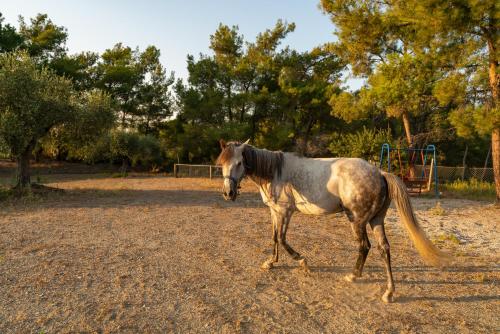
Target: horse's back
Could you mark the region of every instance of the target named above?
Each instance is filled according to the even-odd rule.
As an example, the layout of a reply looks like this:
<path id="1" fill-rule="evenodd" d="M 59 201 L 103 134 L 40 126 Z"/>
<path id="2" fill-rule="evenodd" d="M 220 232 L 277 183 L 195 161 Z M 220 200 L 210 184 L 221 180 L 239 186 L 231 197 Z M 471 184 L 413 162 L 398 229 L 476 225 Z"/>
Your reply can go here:
<path id="1" fill-rule="evenodd" d="M 347 207 L 355 210 L 357 206 L 367 205 L 375 200 L 383 187 L 383 182 L 379 169 L 362 159 L 354 158 L 319 158 L 311 159 L 295 157 L 290 157 L 287 172 L 294 196 L 297 209 L 303 213 L 324 214 L 337 212 Z"/>

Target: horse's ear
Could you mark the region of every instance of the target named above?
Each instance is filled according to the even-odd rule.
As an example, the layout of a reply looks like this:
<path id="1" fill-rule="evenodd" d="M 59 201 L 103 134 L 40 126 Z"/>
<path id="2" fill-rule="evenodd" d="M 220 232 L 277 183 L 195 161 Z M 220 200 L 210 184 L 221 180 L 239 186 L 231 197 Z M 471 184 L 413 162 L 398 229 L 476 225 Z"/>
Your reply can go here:
<path id="1" fill-rule="evenodd" d="M 243 144 L 244 145 L 249 144 L 250 138 L 246 140 Z"/>
<path id="2" fill-rule="evenodd" d="M 222 139 L 220 139 L 219 142 L 221 148 L 223 151 L 226 147 L 227 146 L 225 141 Z"/>

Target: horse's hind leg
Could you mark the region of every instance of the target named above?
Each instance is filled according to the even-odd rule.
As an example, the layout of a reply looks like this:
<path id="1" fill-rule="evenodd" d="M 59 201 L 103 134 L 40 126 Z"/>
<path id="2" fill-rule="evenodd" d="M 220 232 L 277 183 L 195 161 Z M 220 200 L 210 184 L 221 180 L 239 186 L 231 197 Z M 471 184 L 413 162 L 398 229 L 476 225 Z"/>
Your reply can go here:
<path id="1" fill-rule="evenodd" d="M 360 221 L 356 222 L 352 222 L 351 227 L 358 243 L 358 257 L 356 262 L 355 267 L 352 273 L 345 276 L 345 279 L 350 282 L 354 282 L 357 278 L 362 276 L 362 272 L 365 262 L 371 246 L 367 235 L 366 228 L 366 222 Z"/>
<path id="2" fill-rule="evenodd" d="M 393 302 L 393 294 L 395 290 L 392 272 L 391 266 L 390 255 L 390 247 L 387 239 L 385 234 L 384 223 L 385 211 L 382 216 L 378 215 L 370 222 L 372 228 L 376 239 L 377 240 L 378 248 L 384 261 L 386 271 L 387 279 L 387 289 L 383 295 L 382 300 L 387 303 Z"/>

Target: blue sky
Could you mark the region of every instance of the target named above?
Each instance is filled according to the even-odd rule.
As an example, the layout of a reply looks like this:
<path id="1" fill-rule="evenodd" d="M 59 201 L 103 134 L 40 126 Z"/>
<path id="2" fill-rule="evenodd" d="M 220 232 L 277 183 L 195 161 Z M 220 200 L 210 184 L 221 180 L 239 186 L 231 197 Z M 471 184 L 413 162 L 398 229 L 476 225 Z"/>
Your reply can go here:
<path id="1" fill-rule="evenodd" d="M 101 52 L 119 42 L 132 47 L 138 46 L 142 50 L 149 45 L 154 45 L 161 49 L 163 63 L 168 71 L 175 71 L 176 77 L 187 78 L 186 54 L 209 53 L 209 37 L 217 28 L 219 24 L 238 25 L 246 40 L 253 41 L 258 33 L 274 26 L 278 19 L 296 23 L 296 30 L 287 37 L 284 44 L 300 51 L 308 50 L 317 45 L 335 40 L 333 33 L 334 27 L 327 16 L 323 15 L 318 6 L 319 0 L 246 0 L 200 0 L 196 1 L 166 0 L 135 1 L 127 0 L 88 0 L 84 1 L 40 0 L 24 0 L 10 1 L 0 0 L 0 9 L 7 22 L 17 27 L 19 14 L 28 19 L 39 13 L 46 13 L 58 25 L 64 26 L 68 29 L 69 37 L 67 45 L 70 53 L 85 51 Z M 349 80 L 348 85 L 354 89 L 359 88 L 361 80 Z"/>

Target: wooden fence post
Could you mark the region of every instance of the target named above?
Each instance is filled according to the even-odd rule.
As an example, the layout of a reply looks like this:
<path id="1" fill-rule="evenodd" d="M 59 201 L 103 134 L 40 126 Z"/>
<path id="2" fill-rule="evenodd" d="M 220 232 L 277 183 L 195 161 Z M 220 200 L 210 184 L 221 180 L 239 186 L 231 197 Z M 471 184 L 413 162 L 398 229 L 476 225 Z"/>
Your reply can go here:
<path id="1" fill-rule="evenodd" d="M 434 174 L 434 160 L 432 157 L 431 161 L 429 175 L 427 187 L 427 191 L 430 191 L 431 189 L 432 182 Z"/>

